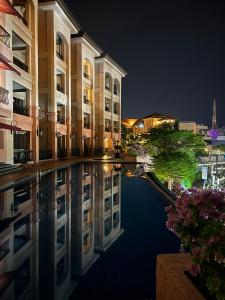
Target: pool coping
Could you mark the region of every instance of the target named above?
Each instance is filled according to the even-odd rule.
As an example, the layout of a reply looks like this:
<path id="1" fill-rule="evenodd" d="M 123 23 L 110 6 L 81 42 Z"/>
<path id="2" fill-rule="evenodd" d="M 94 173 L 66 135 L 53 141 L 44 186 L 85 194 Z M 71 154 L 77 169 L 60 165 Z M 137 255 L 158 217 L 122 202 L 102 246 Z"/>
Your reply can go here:
<path id="1" fill-rule="evenodd" d="M 98 163 L 121 164 L 141 164 L 141 162 L 136 162 L 135 160 L 123 159 L 96 159 L 93 157 L 84 158 L 86 157 L 79 157 L 75 158 L 71 158 L 63 160 L 50 160 L 37 163 L 38 164 L 31 163 L 24 165 L 21 170 L 11 172 L 4 175 L 0 175 L 0 192 L 16 184 L 21 182 L 19 181 L 24 181 L 24 179 L 28 180 L 33 178 L 39 174 L 43 175 L 61 168 L 67 167 L 71 165 L 75 165 L 81 163 L 89 162 L 90 163 Z"/>

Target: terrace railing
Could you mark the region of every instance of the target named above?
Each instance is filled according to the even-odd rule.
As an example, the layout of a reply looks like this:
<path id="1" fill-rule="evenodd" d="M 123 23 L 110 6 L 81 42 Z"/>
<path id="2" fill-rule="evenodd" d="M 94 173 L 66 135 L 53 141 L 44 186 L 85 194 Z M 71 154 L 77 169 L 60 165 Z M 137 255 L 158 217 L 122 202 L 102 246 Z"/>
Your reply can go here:
<path id="1" fill-rule="evenodd" d="M 5 44 L 9 49 L 10 47 L 10 35 L 0 24 L 0 41 Z"/>
<path id="2" fill-rule="evenodd" d="M 0 103 L 2 103 L 8 105 L 9 103 L 9 97 L 8 99 L 9 92 L 8 90 L 2 87 L 0 87 Z"/>

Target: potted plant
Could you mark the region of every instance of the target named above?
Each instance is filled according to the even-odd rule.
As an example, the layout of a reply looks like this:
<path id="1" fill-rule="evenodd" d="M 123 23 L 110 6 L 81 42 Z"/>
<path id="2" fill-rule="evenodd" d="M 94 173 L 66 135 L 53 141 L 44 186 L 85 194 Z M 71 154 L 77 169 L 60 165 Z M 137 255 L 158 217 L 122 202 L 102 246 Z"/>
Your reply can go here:
<path id="1" fill-rule="evenodd" d="M 175 204 L 166 208 L 168 214 L 167 227 L 177 235 L 186 249 L 190 252 L 192 262 L 192 266 L 188 273 L 195 277 L 194 282 L 200 283 L 201 286 L 204 285 L 213 299 L 224 300 L 225 298 L 225 193 L 211 190 L 204 191 L 192 190 L 183 191 L 181 190 L 177 197 Z"/>

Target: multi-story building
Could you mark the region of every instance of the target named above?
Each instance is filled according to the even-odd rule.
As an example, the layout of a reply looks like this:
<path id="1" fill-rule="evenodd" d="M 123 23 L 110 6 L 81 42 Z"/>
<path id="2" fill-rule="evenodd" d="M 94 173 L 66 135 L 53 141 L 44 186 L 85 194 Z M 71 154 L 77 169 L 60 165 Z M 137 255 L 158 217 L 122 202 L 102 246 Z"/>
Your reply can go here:
<path id="1" fill-rule="evenodd" d="M 38 56 L 37 47 L 37 10 L 38 5 L 36 0 L 32 0 L 18 1 L 16 0 L 12 2 L 6 1 L 6 6 L 1 6 L 0 15 L 0 28 L 1 32 L 0 43 L 0 120 L 0 161 L 11 164 L 34 160 L 38 160 L 38 138 L 36 132 L 38 125 L 37 111 L 38 109 L 38 96 L 37 60 Z"/>
<path id="2" fill-rule="evenodd" d="M 121 99 L 121 79 L 127 74 L 115 61 L 103 52 L 93 40 L 85 34 L 80 32 L 80 27 L 76 20 L 62 0 L 49 1 L 43 0 L 14 0 L 13 4 L 7 0 L 5 6 L 0 6 L 0 77 L 0 162 L 11 164 L 32 161 L 37 162 L 43 159 L 53 159 L 80 154 L 89 154 L 113 149 L 113 141 L 120 139 Z"/>
<path id="3" fill-rule="evenodd" d="M 77 24 L 72 16 L 70 15 L 61 1 L 48 2 L 41 0 L 39 4 L 39 66 L 39 99 L 40 115 L 39 138 L 39 147 L 40 159 L 56 158 L 62 156 L 70 156 L 71 144 L 71 41 L 71 34 L 77 33 Z M 65 152 L 67 148 L 68 153 Z"/>
<path id="4" fill-rule="evenodd" d="M 106 54 L 102 53 L 101 56 L 96 58 L 96 84 L 95 88 L 96 108 L 96 148 L 101 152 L 105 152 L 113 150 L 114 146 L 114 142 L 120 141 L 121 133 L 121 84 L 122 78 L 126 76 L 126 72 L 110 57 Z"/>
<path id="5" fill-rule="evenodd" d="M 88 35 L 80 31 L 78 34 L 72 35 L 72 50 L 71 54 L 72 64 L 72 96 L 71 100 L 72 110 L 72 154 L 89 154 L 94 151 L 96 146 L 95 143 L 97 125 L 95 120 L 96 116 L 95 112 L 97 108 L 96 106 L 95 93 L 96 72 L 95 69 L 95 57 L 99 56 L 102 51 Z"/>

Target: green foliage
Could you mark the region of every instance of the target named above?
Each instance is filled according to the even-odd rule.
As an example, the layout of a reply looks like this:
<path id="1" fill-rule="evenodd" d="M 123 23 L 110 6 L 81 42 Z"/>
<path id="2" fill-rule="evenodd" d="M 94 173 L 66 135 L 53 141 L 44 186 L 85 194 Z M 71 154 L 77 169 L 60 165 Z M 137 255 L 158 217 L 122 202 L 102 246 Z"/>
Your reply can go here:
<path id="1" fill-rule="evenodd" d="M 162 126 L 156 127 L 151 129 L 148 133 L 144 135 L 146 149 L 148 149 L 149 153 L 153 158 L 155 168 L 155 172 L 158 177 L 163 181 L 167 181 L 171 179 L 177 182 L 183 183 L 186 187 L 190 187 L 194 180 L 196 176 L 197 170 L 197 156 L 201 154 L 204 150 L 205 144 L 202 137 L 193 133 L 190 131 L 180 131 L 173 127 L 167 124 L 163 124 Z"/>

